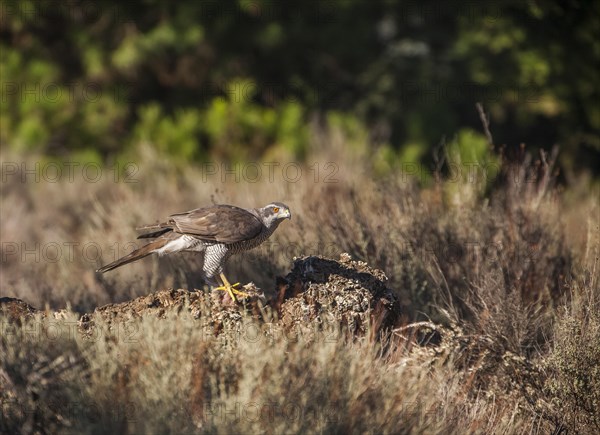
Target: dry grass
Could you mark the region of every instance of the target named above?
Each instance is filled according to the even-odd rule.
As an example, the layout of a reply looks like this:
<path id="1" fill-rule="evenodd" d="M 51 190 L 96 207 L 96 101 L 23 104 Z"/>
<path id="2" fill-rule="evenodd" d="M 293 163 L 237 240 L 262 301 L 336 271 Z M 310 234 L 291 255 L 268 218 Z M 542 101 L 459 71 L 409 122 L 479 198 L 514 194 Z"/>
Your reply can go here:
<path id="1" fill-rule="evenodd" d="M 246 258 L 230 261 L 229 272 L 242 281 L 252 280 L 268 293 L 274 291 L 274 277 L 287 273 L 294 255 L 319 254 L 336 258 L 345 251 L 386 272 L 390 286 L 400 299 L 405 320 L 388 337 L 348 339 L 343 332 L 289 337 L 277 322 L 259 322 L 251 317 L 217 335 L 186 314 L 137 320 L 112 328 L 98 322 L 96 336 L 88 337 L 75 332 L 78 316 L 68 310 L 60 319 L 35 318 L 21 328 L 3 322 L 0 346 L 0 398 L 3 408 L 2 431 L 124 433 L 303 433 L 499 433 L 598 432 L 600 321 L 599 208 L 597 192 L 587 192 L 591 183 L 559 192 L 550 184 L 550 165 L 527 184 L 511 177 L 484 194 L 460 194 L 482 186 L 444 182 L 424 190 L 398 176 L 375 182 L 350 163 L 338 162 L 337 183 L 324 183 L 326 158 L 318 161 L 320 175 L 306 169 L 296 183 L 287 183 L 277 170 L 272 181 L 265 174 L 254 184 L 206 176 L 201 168 L 173 168 L 147 151 L 145 159 L 137 162 L 136 183 L 114 182 L 113 171 L 92 184 L 77 173 L 72 183 L 64 177 L 56 183 L 3 175 L 1 200 L 2 268 L 0 283 L 3 296 L 18 297 L 35 306 L 57 309 L 67 306 L 80 313 L 106 303 L 123 301 L 166 287 L 203 288 L 192 257 L 148 259 L 99 277 L 93 269 L 129 251 L 136 236 L 135 227 L 213 201 L 252 206 L 278 200 L 288 203 L 293 214 L 268 243 Z M 435 334 L 411 324 L 416 321 L 431 321 Z M 23 162 L 23 157 L 3 155 L 3 170 L 8 162 Z M 525 174 L 531 166 L 526 162 L 515 172 Z M 58 245 L 61 256 L 52 255 Z"/>
<path id="2" fill-rule="evenodd" d="M 158 321 L 145 319 L 132 322 L 114 331 L 98 323 L 91 338 L 67 334 L 76 318 L 58 321 L 33 320 L 22 328 L 13 329 L 2 340 L 3 370 L 10 382 L 3 385 L 4 431 L 10 432 L 20 427 L 27 431 L 54 432 L 65 430 L 78 432 L 173 433 L 249 433 L 353 432 L 402 433 L 494 432 L 531 430 L 540 423 L 538 418 L 522 414 L 517 405 L 481 393 L 473 395 L 465 388 L 466 375 L 427 355 L 398 348 L 385 353 L 378 343 L 364 339 L 350 343 L 341 335 L 289 336 L 272 324 L 255 324 L 249 319 L 240 327 L 215 337 L 212 331 L 203 329 L 187 314 Z M 247 330 L 262 331 L 260 335 L 248 334 Z"/>

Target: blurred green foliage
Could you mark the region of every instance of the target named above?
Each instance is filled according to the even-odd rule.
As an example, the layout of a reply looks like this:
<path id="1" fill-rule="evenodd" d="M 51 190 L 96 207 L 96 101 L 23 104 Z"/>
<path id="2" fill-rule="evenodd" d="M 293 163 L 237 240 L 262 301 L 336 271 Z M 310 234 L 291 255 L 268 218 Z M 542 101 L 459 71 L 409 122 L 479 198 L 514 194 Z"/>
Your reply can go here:
<path id="1" fill-rule="evenodd" d="M 84 151 L 107 158 L 129 152 L 144 141 L 177 159 L 201 161 L 212 158 L 241 160 L 287 156 L 301 160 L 310 153 L 311 124 L 328 130 L 340 125 L 363 136 L 363 152 L 382 173 L 411 160 L 425 165 L 442 137 L 463 137 L 465 128 L 482 131 L 475 105 L 479 100 L 491 114 L 494 141 L 516 151 L 521 141 L 534 148 L 561 145 L 563 166 L 571 169 L 590 168 L 598 174 L 600 166 L 600 97 L 598 71 L 600 60 L 600 3 L 591 1 L 501 2 L 421 2 L 345 0 L 274 1 L 270 0 L 201 0 L 194 2 L 172 2 L 168 0 L 108 1 L 3 0 L 0 13 L 0 68 L 2 92 L 0 141 L 3 146 L 61 156 Z"/>

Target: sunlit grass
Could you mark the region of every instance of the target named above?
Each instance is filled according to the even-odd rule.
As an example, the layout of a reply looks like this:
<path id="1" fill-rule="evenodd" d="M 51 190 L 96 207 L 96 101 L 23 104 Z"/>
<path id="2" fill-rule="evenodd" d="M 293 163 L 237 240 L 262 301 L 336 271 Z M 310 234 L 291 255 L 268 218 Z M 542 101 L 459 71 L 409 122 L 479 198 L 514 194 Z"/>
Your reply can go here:
<path id="1" fill-rule="evenodd" d="M 186 433 L 330 433 L 546 433 L 566 429 L 584 434 L 600 431 L 596 414 L 600 387 L 596 363 L 600 347 L 599 310 L 599 240 L 597 195 L 576 183 L 561 193 L 542 177 L 523 183 L 508 177 L 495 185 L 472 185 L 477 194 L 457 203 L 447 192 L 461 193 L 464 179 L 421 187 L 399 174 L 375 181 L 346 161 L 318 160 L 319 173 L 304 164 L 301 178 L 291 183 L 279 170 L 252 183 L 213 166 L 176 168 L 150 153 L 130 166 L 135 172 L 108 172 L 93 182 L 79 170 L 71 181 L 63 176 L 52 182 L 31 174 L 3 175 L 1 220 L 2 248 L 1 296 L 17 297 L 39 308 L 68 309 L 60 316 L 36 317 L 20 328 L 1 318 L 0 375 L 3 432 Z M 314 327 L 310 336 L 291 334 L 272 314 L 260 320 L 247 315 L 217 333 L 205 321 L 195 319 L 185 310 L 112 324 L 97 318 L 93 335 L 78 332 L 78 316 L 106 303 L 123 301 L 170 287 L 203 290 L 203 281 L 192 256 L 149 258 L 102 276 L 93 273 L 97 267 L 127 253 L 137 241 L 135 227 L 214 201 L 252 207 L 276 200 L 289 204 L 293 215 L 262 248 L 231 260 L 228 272 L 243 282 L 252 280 L 270 296 L 275 292 L 275 277 L 288 273 L 294 256 L 317 254 L 337 259 L 343 251 L 386 272 L 388 286 L 400 300 L 402 320 L 380 338 L 368 334 L 350 339 L 343 329 L 333 335 Z M 3 161 L 34 166 L 36 159 L 3 155 Z M 338 169 L 333 182 L 324 182 L 328 162 Z"/>

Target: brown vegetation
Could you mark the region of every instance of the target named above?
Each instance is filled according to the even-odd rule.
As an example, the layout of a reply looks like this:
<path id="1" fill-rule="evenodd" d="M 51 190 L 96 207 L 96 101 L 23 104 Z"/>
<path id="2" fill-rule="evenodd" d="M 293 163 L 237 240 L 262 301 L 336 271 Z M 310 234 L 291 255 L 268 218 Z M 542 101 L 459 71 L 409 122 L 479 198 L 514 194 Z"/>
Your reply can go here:
<path id="1" fill-rule="evenodd" d="M 138 163 L 137 183 L 123 183 L 104 176 L 96 182 L 22 182 L 17 176 L 2 181 L 2 294 L 44 309 L 38 312 L 23 302 L 3 298 L 0 310 L 0 397 L 3 413 L 1 432 L 252 433 L 346 432 L 403 433 L 597 433 L 600 429 L 597 411 L 600 405 L 600 294 L 598 197 L 574 182 L 562 192 L 550 185 L 549 166 L 535 169 L 535 165 L 506 169 L 496 185 L 443 181 L 422 189 L 400 177 L 375 182 L 350 166 L 341 166 L 336 183 L 315 182 L 314 172 L 295 183 L 261 181 L 257 183 L 205 182 L 199 168 L 174 170 L 156 158 Z M 229 276 L 254 283 L 245 288 L 254 294 L 245 307 L 226 303 L 220 294 L 207 292 L 190 256 L 147 259 L 101 277 L 92 270 L 133 247 L 136 226 L 212 201 L 249 206 L 282 199 L 292 208 L 293 218 L 259 249 L 229 262 Z M 526 178 L 532 167 L 543 176 Z M 62 255 L 51 257 L 58 244 Z"/>

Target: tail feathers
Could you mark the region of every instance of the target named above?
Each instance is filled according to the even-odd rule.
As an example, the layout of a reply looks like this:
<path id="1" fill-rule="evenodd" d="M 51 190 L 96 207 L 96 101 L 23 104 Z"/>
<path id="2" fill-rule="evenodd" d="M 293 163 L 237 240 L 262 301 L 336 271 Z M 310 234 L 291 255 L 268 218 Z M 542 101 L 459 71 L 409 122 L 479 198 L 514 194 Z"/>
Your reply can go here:
<path id="1" fill-rule="evenodd" d="M 170 228 L 164 228 L 157 231 L 155 231 L 139 235 L 137 238 L 139 239 L 150 238 L 155 238 L 160 236 L 168 232 L 172 231 L 172 229 Z"/>
<path id="2" fill-rule="evenodd" d="M 115 261 L 96 270 L 99 273 L 103 273 L 114 269 L 126 264 L 136 261 L 149 255 L 158 249 L 164 246 L 169 241 L 164 239 L 158 239 L 140 248 L 135 250 L 129 254 Z"/>

